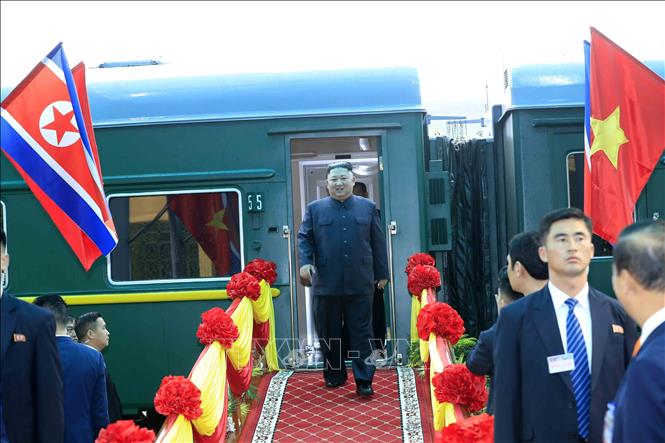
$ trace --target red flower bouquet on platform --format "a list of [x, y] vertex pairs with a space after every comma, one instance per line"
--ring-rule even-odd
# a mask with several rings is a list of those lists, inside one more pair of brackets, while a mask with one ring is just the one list
[[137, 426], [132, 420], [120, 420], [109, 425], [106, 429], [101, 429], [95, 443], [153, 443], [155, 440], [155, 433], [151, 430]]
[[472, 374], [465, 364], [452, 364], [445, 367], [443, 372], [437, 374], [433, 377], [432, 382], [436, 399], [441, 403], [446, 402], [459, 405], [466, 408], [472, 412], [477, 412], [483, 409], [487, 401], [488, 395], [485, 385], [485, 377]]
[[154, 398], [154, 405], [157, 412], [167, 416], [171, 414], [182, 415], [188, 420], [194, 420], [200, 417], [202, 413], [201, 404], [201, 392], [190, 380], [180, 376], [167, 376], [162, 379], [161, 384]]
[[481, 415], [473, 416], [459, 422], [453, 423], [443, 429], [443, 430], [437, 437], [435, 443], [493, 443], [494, 439], [494, 434], [493, 430], [494, 418], [486, 413]]
[[241, 272], [232, 276], [226, 288], [227, 293], [232, 299], [241, 298], [246, 296], [253, 300], [257, 300], [260, 295], [260, 285], [256, 278], [247, 272]]
[[453, 345], [457, 343], [464, 332], [464, 322], [455, 309], [446, 303], [436, 302], [425, 305], [419, 312], [417, 322], [417, 327], [419, 338], [426, 341], [429, 340], [430, 333], [434, 333], [435, 335], [446, 339]]
[[426, 253], [415, 253], [409, 257], [405, 270], [405, 274], [409, 275], [415, 266], [422, 265], [435, 266], [435, 262], [434, 258], [430, 255]]
[[196, 335], [200, 342], [205, 345], [211, 344], [215, 341], [219, 341], [222, 347], [226, 348], [230, 348], [239, 336], [239, 332], [237, 327], [232, 318], [221, 308], [215, 307], [205, 312], [201, 315], [202, 321], [197, 330]]
[[255, 277], [259, 281], [263, 279], [270, 285], [274, 283], [277, 277], [276, 270], [276, 264], [270, 261], [265, 260], [258, 258], [249, 262], [243, 270], [243, 272], [248, 273]]
[[414, 296], [419, 297], [423, 290], [429, 288], [435, 288], [441, 286], [441, 280], [439, 272], [435, 267], [427, 265], [416, 265], [408, 275], [408, 292]]

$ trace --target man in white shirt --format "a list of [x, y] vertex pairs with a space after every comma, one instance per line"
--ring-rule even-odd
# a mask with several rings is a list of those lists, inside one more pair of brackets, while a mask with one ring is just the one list
[[495, 439], [497, 443], [524, 441], [559, 443], [564, 442], [601, 442], [606, 405], [613, 398], [631, 355], [637, 336], [636, 326], [617, 301], [590, 287], [587, 282], [588, 268], [594, 251], [591, 220], [577, 208], [563, 208], [546, 214], [541, 221], [539, 232], [541, 245], [538, 255], [548, 265], [549, 281], [544, 288], [502, 309], [497, 326], [497, 342], [495, 348]]
[[636, 442], [665, 442], [665, 223], [649, 221], [635, 224], [624, 229], [613, 252], [614, 258], [612, 284], [617, 297], [628, 313], [642, 328], [641, 335], [635, 350], [633, 358], [617, 392], [614, 403], [608, 406], [604, 439], [607, 443]]

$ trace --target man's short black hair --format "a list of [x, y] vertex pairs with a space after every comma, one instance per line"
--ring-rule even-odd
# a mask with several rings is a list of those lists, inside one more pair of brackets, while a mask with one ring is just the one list
[[368, 198], [368, 192], [366, 184], [364, 182], [356, 181], [354, 184], [352, 192], [353, 192], [353, 194], [361, 197]]
[[650, 221], [637, 222], [625, 228], [621, 233], [618, 241], [613, 250], [614, 264], [618, 272], [626, 269], [646, 290], [665, 291], [665, 223], [661, 221]]
[[89, 312], [82, 315], [76, 320], [75, 327], [75, 332], [79, 341], [83, 341], [88, 331], [96, 329], [96, 323], [97, 319], [103, 316], [98, 312]]
[[498, 287], [500, 292], [500, 296], [507, 298], [511, 302], [523, 297], [523, 294], [514, 290], [510, 284], [510, 283], [507, 271], [507, 266], [500, 269], [498, 276]]
[[4, 251], [6, 247], [6, 241], [7, 241], [5, 232], [4, 231], [1, 227], [0, 230], [0, 251]]
[[60, 326], [65, 326], [68, 315], [68, 308], [61, 296], [52, 294], [53, 295], [43, 295], [36, 298], [32, 303], [43, 308], [51, 312], [54, 316], [56, 324]]
[[561, 208], [547, 213], [541, 220], [539, 228], [539, 235], [541, 244], [545, 244], [546, 239], [552, 225], [556, 222], [568, 219], [577, 219], [584, 222], [588, 230], [590, 236], [592, 236], [592, 221], [583, 211], [577, 208], [572, 207], [568, 208]]
[[326, 174], [326, 178], [328, 176], [331, 171], [332, 170], [336, 168], [342, 168], [346, 169], [351, 172], [353, 171], [353, 167], [351, 163], [347, 161], [335, 161], [337, 162], [330, 163], [327, 168]]
[[514, 269], [515, 263], [519, 261], [529, 274], [532, 277], [538, 280], [548, 280], [548, 265], [542, 261], [539, 256], [538, 251], [540, 244], [538, 232], [534, 231], [530, 231], [515, 235], [509, 243], [509, 254], [511, 262], [511, 269]]

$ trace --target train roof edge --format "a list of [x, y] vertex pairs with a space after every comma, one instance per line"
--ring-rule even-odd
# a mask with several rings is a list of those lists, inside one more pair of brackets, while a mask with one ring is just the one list
[[[410, 111], [424, 111], [421, 101], [420, 84], [417, 69], [410, 67], [326, 70], [317, 71], [233, 74], [195, 73], [174, 65], [151, 65], [143, 66], [87, 69], [87, 87], [94, 127], [126, 126], [167, 123], [278, 118], [302, 116], [332, 115]], [[2, 87], [3, 98], [13, 89]]]
[[[583, 63], [563, 63], [561, 64], [546, 64], [518, 66], [507, 69], [504, 73], [504, 93], [503, 114], [512, 110], [529, 108], [574, 107], [584, 106], [585, 69]], [[661, 77], [665, 78], [665, 60], [651, 60], [643, 62], [646, 66]]]

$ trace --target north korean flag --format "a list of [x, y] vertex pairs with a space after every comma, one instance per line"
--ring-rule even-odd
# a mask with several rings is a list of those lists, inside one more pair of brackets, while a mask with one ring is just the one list
[[108, 255], [117, 243], [117, 237], [104, 194], [98, 157], [93, 135], [83, 74], [78, 72], [79, 92], [60, 42], [7, 97], [1, 104], [1, 149], [23, 178], [73, 250], [84, 268], [88, 270], [100, 255]]

